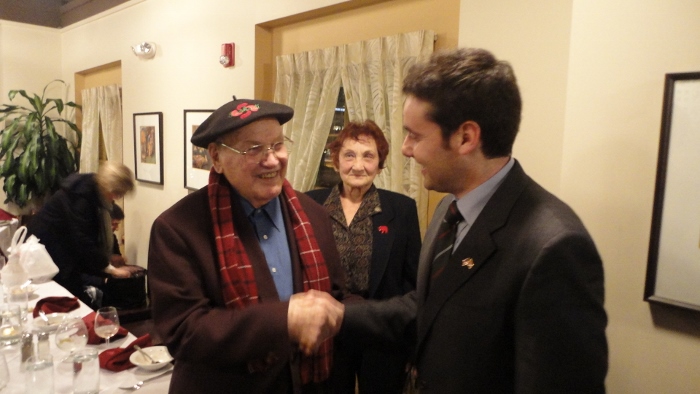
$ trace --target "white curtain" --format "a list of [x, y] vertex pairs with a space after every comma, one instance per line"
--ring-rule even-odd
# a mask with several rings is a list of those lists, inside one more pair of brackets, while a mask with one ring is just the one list
[[319, 165], [331, 126], [340, 87], [340, 75], [338, 63], [338, 48], [329, 48], [296, 54], [278, 56], [276, 60], [277, 66], [277, 82], [274, 101], [294, 107], [295, 115], [285, 126], [285, 135], [294, 141], [288, 164], [287, 178], [295, 189], [305, 191], [313, 188]]
[[341, 58], [341, 75], [350, 122], [371, 119], [382, 129], [390, 145], [390, 150], [385, 165], [385, 169], [375, 178], [375, 186], [404, 194], [416, 199], [419, 212], [427, 212], [428, 192], [423, 186], [419, 167], [414, 160], [404, 157], [400, 151], [404, 138], [402, 114], [403, 102], [402, 84], [407, 71], [413, 64], [426, 60], [433, 52], [435, 36], [434, 31], [416, 31], [349, 44], [342, 47]]
[[105, 146], [107, 159], [111, 161], [122, 162], [122, 111], [120, 89], [118, 85], [109, 85], [82, 90], [82, 112], [83, 116], [80, 167], [80, 173], [96, 172], [99, 165], [99, 159], [100, 123]]
[[295, 189], [305, 191], [311, 189], [314, 185], [320, 160], [330, 129], [334, 108], [342, 81], [350, 121], [374, 120], [383, 131], [391, 146], [385, 169], [374, 181], [377, 187], [405, 194], [415, 199], [420, 213], [427, 210], [428, 194], [422, 185], [420, 170], [414, 161], [406, 158], [400, 153], [404, 137], [402, 116], [403, 96], [401, 89], [404, 77], [410, 66], [428, 58], [433, 51], [435, 38], [434, 31], [416, 31], [364, 41], [326, 49], [290, 55], [278, 56], [275, 101], [289, 105], [295, 110], [295, 116], [285, 130], [287, 135], [295, 141], [295, 146], [290, 157], [288, 177]]

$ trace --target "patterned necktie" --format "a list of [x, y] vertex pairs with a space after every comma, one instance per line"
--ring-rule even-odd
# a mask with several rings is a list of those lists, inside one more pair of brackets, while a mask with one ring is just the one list
[[450, 259], [457, 232], [457, 225], [463, 218], [457, 207], [456, 200], [451, 203], [439, 228], [437, 236], [435, 240], [435, 253], [431, 267], [431, 282], [435, 280], [442, 272]]

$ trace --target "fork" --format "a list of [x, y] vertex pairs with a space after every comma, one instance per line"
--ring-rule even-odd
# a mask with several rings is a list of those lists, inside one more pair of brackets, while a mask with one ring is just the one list
[[168, 367], [168, 369], [152, 376], [150, 376], [139, 381], [130, 386], [119, 386], [119, 388], [125, 390], [134, 391], [138, 390], [147, 382], [154, 379], [169, 373], [172, 372], [173, 368], [172, 367]]

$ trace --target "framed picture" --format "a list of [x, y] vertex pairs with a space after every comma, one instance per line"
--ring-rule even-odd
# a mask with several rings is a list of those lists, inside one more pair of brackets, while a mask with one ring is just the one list
[[152, 112], [148, 113], [137, 113], [133, 114], [134, 134], [135, 168], [135, 180], [163, 185], [163, 152], [162, 129], [162, 112]]
[[211, 159], [206, 148], [201, 148], [193, 145], [190, 140], [194, 132], [204, 120], [212, 114], [215, 110], [184, 110], [184, 120], [185, 172], [184, 187], [190, 190], [196, 190], [208, 185], [208, 178], [212, 163]]
[[665, 304], [693, 310], [700, 311], [700, 223], [700, 172], [694, 171], [700, 167], [700, 78], [700, 72], [666, 74], [660, 140], [650, 241], [644, 299], [650, 302]]

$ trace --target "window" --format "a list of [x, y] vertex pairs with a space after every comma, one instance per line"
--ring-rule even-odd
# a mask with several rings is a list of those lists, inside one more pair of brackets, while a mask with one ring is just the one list
[[[340, 177], [333, 167], [330, 150], [326, 148], [321, 159], [314, 188], [327, 188], [332, 187], [340, 182]], [[326, 146], [336, 138], [338, 134], [343, 128], [348, 121], [344, 91], [341, 86], [339, 93], [338, 98], [330, 131], [326, 142]]]

